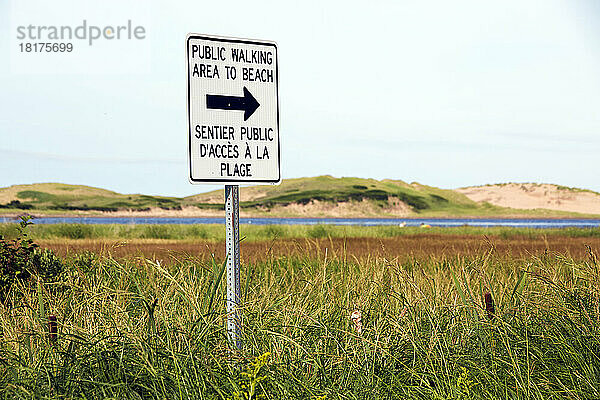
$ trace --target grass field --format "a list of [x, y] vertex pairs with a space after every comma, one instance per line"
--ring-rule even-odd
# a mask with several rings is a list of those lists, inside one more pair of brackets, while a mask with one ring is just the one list
[[[223, 280], [221, 226], [207, 226], [203, 235], [181, 233], [193, 227], [171, 228], [171, 238], [142, 237], [148, 228], [103, 226], [104, 231], [71, 240], [59, 227], [33, 227], [32, 237], [61, 254], [59, 271], [50, 277], [39, 274], [13, 284], [0, 305], [0, 398], [231, 399], [254, 398], [289, 399], [594, 399], [600, 397], [600, 285], [597, 254], [600, 249], [598, 230], [537, 231], [523, 230], [409, 230], [361, 229], [337, 227], [242, 227], [244, 260], [242, 274], [243, 351], [231, 350], [224, 331]], [[49, 316], [56, 316], [57, 335], [49, 335]], [[484, 305], [485, 292], [493, 299], [494, 311]]]

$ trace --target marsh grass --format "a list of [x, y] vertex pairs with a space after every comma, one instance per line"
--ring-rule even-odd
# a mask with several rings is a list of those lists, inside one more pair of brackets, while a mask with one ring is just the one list
[[[342, 250], [272, 257], [243, 268], [243, 351], [231, 351], [224, 331], [224, 267], [219, 261], [174, 255], [168, 266], [146, 258], [114, 259], [108, 250], [100, 254], [86, 252], [70, 255], [60, 279], [48, 283], [37, 277], [15, 284], [9, 293], [13, 306], [0, 303], [0, 397], [8, 398], [228, 399], [240, 394], [248, 379], [243, 373], [269, 352], [254, 393], [272, 399], [366, 399], [381, 398], [450, 399], [561, 398], [588, 399], [600, 397], [600, 326], [598, 262], [591, 248], [586, 258], [574, 259], [553, 252], [524, 260], [496, 254], [492, 245], [487, 253], [470, 257], [438, 257], [403, 259], [381, 256], [357, 260]], [[58, 317], [58, 340], [48, 340], [48, 315]], [[493, 296], [496, 312], [492, 320], [487, 315], [482, 295], [487, 291]], [[354, 309], [362, 312], [362, 334], [358, 334], [350, 317]]]
[[[292, 238], [314, 238], [375, 237], [379, 238], [431, 234], [494, 236], [506, 239], [518, 237], [537, 239], [547, 236], [578, 237], [591, 237], [600, 238], [600, 227], [587, 228], [537, 229], [530, 228], [496, 227], [487, 228], [466, 226], [445, 228], [435, 227], [425, 229], [417, 227], [383, 226], [340, 226], [319, 224], [316, 225], [243, 225], [242, 229], [246, 240], [253, 241]], [[216, 224], [193, 225], [173, 224], [141, 224], [137, 225], [115, 224], [90, 225], [86, 224], [49, 224], [30, 226], [30, 235], [35, 239], [162, 239], [185, 240], [204, 239], [222, 241], [224, 236], [224, 225]], [[10, 238], [17, 235], [16, 224], [0, 224], [0, 235]]]

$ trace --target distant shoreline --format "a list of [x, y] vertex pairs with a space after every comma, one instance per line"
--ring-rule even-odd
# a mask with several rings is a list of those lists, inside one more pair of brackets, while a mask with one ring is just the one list
[[[316, 177], [288, 179], [276, 187], [257, 186], [245, 188], [240, 195], [240, 215], [244, 218], [310, 218], [359, 219], [382, 218], [400, 221], [426, 219], [513, 219], [517, 220], [544, 219], [600, 219], [600, 193], [587, 190], [550, 184], [514, 183], [470, 187], [452, 190], [394, 180], [381, 180], [354, 178], [340, 178], [324, 175]], [[94, 187], [56, 183], [41, 183], [0, 188], [0, 217], [11, 218], [24, 214], [40, 217], [73, 218], [207, 218], [224, 216], [223, 193], [221, 189], [182, 198], [133, 194], [122, 194]]]
[[[415, 220], [475, 220], [563, 220], [600, 220], [600, 215], [596, 216], [549, 216], [545, 217], [539, 216], [447, 216], [440, 217], [434, 216], [414, 216], [404, 217], [382, 216], [353, 216], [343, 217], [337, 216], [333, 217], [325, 216], [279, 216], [257, 215], [245, 216], [243, 215], [239, 217], [244, 219], [261, 218], [265, 218], [281, 220], [286, 219], [296, 220], [311, 219], [344, 220], [395, 220], [399, 222]], [[222, 215], [215, 215], [177, 216], [168, 216], [151, 214], [145, 215], [123, 215], [119, 213], [115, 213], [115, 215], [99, 214], [29, 214], [25, 213], [19, 214], [0, 214], [0, 218], [12, 219], [16, 219], [23, 215], [29, 215], [33, 217], [33, 221], [39, 218], [85, 218], [108, 219], [143, 219], [147, 218], [160, 219], [182, 219], [205, 218], [224, 218], [224, 211]]]

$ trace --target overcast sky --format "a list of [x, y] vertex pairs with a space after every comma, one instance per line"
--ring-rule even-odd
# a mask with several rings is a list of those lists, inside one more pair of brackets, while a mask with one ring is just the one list
[[[124, 192], [183, 196], [216, 188], [189, 185], [187, 167], [185, 36], [190, 32], [277, 41], [279, 60], [282, 160], [282, 178], [323, 175], [402, 179], [447, 188], [502, 182], [546, 182], [600, 190], [600, 2], [592, 0], [483, 2], [479, 1], [305, 1], [296, 3], [280, 1], [139, 1], [107, 0], [99, 2], [0, 0], [0, 186], [39, 182], [59, 182], [91, 185]], [[145, 40], [99, 41], [90, 45], [78, 40], [71, 54], [21, 54], [17, 26], [81, 25], [84, 18], [88, 24], [102, 26], [126, 24], [128, 20], [145, 29]]]

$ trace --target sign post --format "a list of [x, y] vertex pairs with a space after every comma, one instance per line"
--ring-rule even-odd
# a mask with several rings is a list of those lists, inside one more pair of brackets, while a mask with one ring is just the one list
[[227, 297], [226, 301], [227, 321], [227, 329], [230, 340], [235, 347], [241, 348], [240, 333], [240, 318], [238, 306], [241, 298], [240, 271], [239, 227], [239, 185], [225, 185], [225, 192], [226, 234], [226, 252], [227, 274]]
[[225, 184], [225, 204], [227, 279], [227, 330], [232, 345], [241, 349], [241, 328], [239, 306], [240, 298], [239, 203], [239, 184], [277, 184], [281, 181], [280, 164], [277, 45], [273, 42], [221, 37], [196, 34], [189, 34], [186, 39], [187, 75], [187, 101], [189, 180], [193, 184]]

